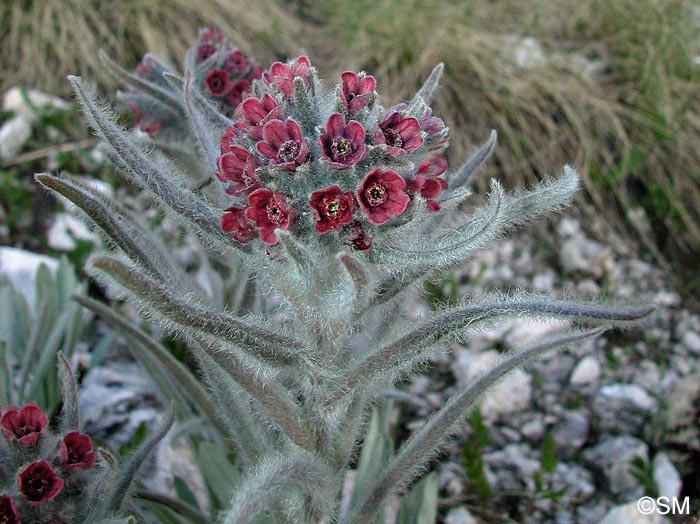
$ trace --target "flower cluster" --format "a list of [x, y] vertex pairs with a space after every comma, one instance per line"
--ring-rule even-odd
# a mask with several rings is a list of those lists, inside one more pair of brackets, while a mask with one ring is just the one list
[[448, 144], [447, 127], [425, 104], [401, 103], [385, 110], [379, 103], [375, 78], [362, 72], [345, 71], [334, 89], [325, 89], [306, 55], [289, 63], [275, 62], [251, 87], [252, 94], [235, 109], [233, 125], [225, 129], [221, 138], [216, 177], [227, 186], [225, 191], [234, 198], [234, 203], [224, 211], [220, 226], [237, 241], [245, 243], [258, 237], [267, 245], [277, 244], [276, 229], [291, 230], [296, 236], [321, 235], [331, 243], [339, 241], [358, 250], [370, 249], [373, 238], [388, 228], [413, 218], [420, 210], [435, 211], [441, 209], [436, 197], [448, 186], [440, 176], [447, 170], [447, 161], [440, 154]]
[[[249, 57], [226, 41], [221, 31], [204, 28], [199, 31], [198, 42], [186, 52], [184, 68], [191, 71], [197, 87], [222, 114], [232, 116], [235, 109], [248, 95], [251, 82], [262, 75], [264, 70], [254, 58]], [[135, 124], [152, 138], [156, 138], [166, 129], [176, 125], [182, 115], [167, 104], [158, 101], [137, 87], [132, 85], [129, 92], [121, 95], [127, 103]], [[174, 90], [163, 75], [167, 73], [176, 74], [151, 54], [146, 54], [135, 70], [135, 76], [172, 94]]]
[[38, 513], [56, 523], [63, 522], [59, 514], [61, 506], [47, 504], [56, 499], [66, 488], [73, 493], [82, 491], [82, 484], [85, 480], [76, 476], [76, 470], [88, 470], [94, 466], [96, 457], [90, 437], [77, 431], [73, 431], [61, 436], [51, 435], [47, 430], [48, 418], [37, 405], [30, 403], [20, 407], [12, 407], [0, 409], [0, 427], [11, 456], [16, 457], [13, 469], [16, 473], [13, 492], [0, 495], [0, 523], [9, 524], [34, 521], [30, 517], [36, 517]]

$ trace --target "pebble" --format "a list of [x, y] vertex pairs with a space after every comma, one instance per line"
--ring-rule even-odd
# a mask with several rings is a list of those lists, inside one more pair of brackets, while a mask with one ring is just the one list
[[680, 496], [682, 485], [682, 481], [679, 472], [671, 461], [667, 454], [663, 452], [659, 452], [654, 457], [652, 462], [653, 476], [659, 496], [667, 497], [669, 499]]
[[572, 373], [569, 381], [572, 386], [581, 386], [595, 382], [601, 377], [601, 366], [597, 358], [592, 356], [586, 356], [577, 364]]
[[66, 111], [70, 109], [71, 105], [66, 101], [60, 98], [32, 89], [24, 90], [17, 86], [15, 86], [6, 91], [3, 97], [3, 110], [7, 111], [11, 111], [16, 115], [20, 115], [31, 124], [35, 123], [39, 116], [38, 110], [57, 110]]
[[58, 266], [58, 261], [51, 257], [16, 248], [8, 247], [0, 247], [0, 272], [7, 277], [14, 289], [21, 293], [24, 297], [30, 310], [36, 310], [36, 304], [35, 291], [36, 286], [35, 282], [37, 269], [43, 264], [54, 274]]
[[657, 512], [646, 515], [640, 512], [637, 505], [637, 500], [626, 504], [617, 506], [611, 509], [598, 524], [664, 524], [670, 521]]
[[610, 493], [619, 496], [629, 498], [639, 497], [644, 494], [644, 488], [633, 472], [633, 464], [636, 458], [640, 458], [648, 464], [649, 458], [648, 445], [641, 440], [627, 435], [606, 438], [594, 447], [586, 449], [583, 454], [585, 461], [601, 474]]
[[16, 115], [3, 123], [0, 129], [0, 160], [8, 161], [16, 157], [21, 151], [24, 146], [31, 136], [32, 132], [31, 125], [27, 119], [20, 115]]
[[700, 334], [692, 331], [688, 331], [683, 335], [682, 340], [683, 345], [687, 348], [689, 352], [695, 355], [700, 355]]
[[444, 520], [445, 524], [479, 524], [479, 521], [471, 514], [467, 508], [463, 506], [459, 506], [450, 510], [446, 515]]

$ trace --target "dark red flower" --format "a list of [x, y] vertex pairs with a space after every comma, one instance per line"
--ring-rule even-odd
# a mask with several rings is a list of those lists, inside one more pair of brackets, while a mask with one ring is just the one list
[[420, 164], [415, 173], [407, 180], [406, 187], [407, 192], [415, 194], [419, 194], [426, 199], [429, 212], [438, 211], [440, 206], [435, 199], [448, 185], [446, 181], [438, 177], [446, 171], [447, 167], [447, 160], [441, 156], [435, 156]]
[[20, 524], [19, 515], [12, 499], [9, 495], [0, 495], [0, 524]]
[[210, 94], [216, 97], [222, 97], [228, 93], [233, 84], [229, 82], [230, 75], [227, 71], [217, 68], [212, 68], [205, 78], [205, 87]]
[[47, 502], [56, 497], [63, 488], [64, 483], [45, 459], [28, 465], [19, 472], [18, 479], [19, 492], [24, 497], [27, 504], [32, 505], [39, 505]]
[[343, 193], [338, 185], [333, 185], [321, 190], [313, 193], [309, 201], [309, 205], [313, 209], [316, 221], [315, 228], [318, 233], [322, 233], [339, 228], [342, 224], [346, 224], [352, 220], [353, 200], [352, 193]]
[[35, 446], [40, 436], [48, 422], [48, 418], [36, 404], [30, 403], [21, 408], [11, 407], [4, 410], [0, 419], [0, 425], [3, 433], [9, 440], [17, 440], [23, 447], [27, 448]]
[[359, 122], [352, 120], [346, 124], [345, 119], [340, 113], [333, 113], [329, 118], [325, 126], [325, 132], [319, 136], [319, 141], [322, 151], [322, 158], [328, 161], [330, 165], [336, 168], [346, 168], [361, 161], [366, 151], [366, 146], [364, 143], [365, 135], [365, 131], [363, 127]]
[[346, 243], [350, 245], [357, 250], [368, 250], [371, 246], [371, 240], [364, 231], [360, 223], [355, 221], [350, 227], [349, 234], [346, 238]]
[[374, 94], [376, 83], [373, 76], [361, 76], [351, 71], [347, 71], [341, 74], [342, 84], [342, 94], [341, 101], [346, 111], [349, 115], [353, 115], [361, 109], [369, 104]]
[[379, 129], [375, 134], [375, 144], [386, 144], [388, 147], [387, 154], [392, 158], [408, 153], [413, 152], [423, 144], [423, 139], [418, 120], [412, 117], [403, 117], [397, 112], [393, 112], [380, 123]]
[[281, 170], [293, 171], [308, 160], [309, 152], [309, 147], [298, 123], [289, 117], [286, 121], [275, 119], [268, 122], [263, 126], [262, 135], [263, 141], [256, 143], [257, 151], [270, 160], [270, 164]]
[[243, 75], [250, 67], [250, 63], [245, 56], [240, 50], [235, 50], [227, 55], [223, 67], [231, 74], [237, 76]]
[[376, 167], [364, 177], [362, 184], [356, 191], [357, 201], [371, 224], [379, 225], [384, 223], [394, 216], [398, 216], [404, 212], [411, 198], [403, 190], [406, 184], [399, 174], [393, 171], [382, 171]]
[[217, 50], [214, 46], [208, 43], [204, 43], [197, 47], [197, 63], [203, 62], [215, 54]]
[[153, 57], [147, 54], [142, 58], [141, 62], [137, 65], [136, 70], [136, 74], [144, 78], [149, 79], [153, 79], [155, 70], [157, 68], [157, 64]]
[[223, 33], [219, 30], [214, 29], [210, 28], [201, 28], [199, 31], [199, 37], [203, 42], [219, 44], [223, 42], [224, 37]]
[[223, 134], [220, 140], [220, 149], [222, 154], [229, 152], [231, 148], [235, 146], [235, 140], [238, 136], [238, 132], [236, 128], [232, 127], [229, 127], [225, 129]]
[[275, 87], [287, 98], [291, 97], [293, 90], [293, 80], [298, 77], [302, 79], [307, 84], [309, 80], [309, 70], [311, 66], [310, 59], [306, 56], [299, 56], [294, 64], [290, 65], [285, 63], [276, 62], [271, 65], [269, 72], [265, 72], [262, 76], [264, 81], [269, 85]]
[[245, 217], [253, 221], [260, 229], [260, 237], [267, 245], [273, 245], [277, 243], [277, 239], [274, 233], [275, 229], [289, 229], [296, 215], [294, 211], [287, 205], [285, 195], [278, 193], [274, 193], [267, 189], [261, 188], [256, 190], [248, 196], [248, 202], [249, 206], [245, 210]]
[[244, 95], [248, 90], [250, 85], [247, 80], [239, 80], [231, 83], [229, 90], [224, 99], [225, 103], [235, 108], [240, 104], [244, 97]]
[[235, 185], [226, 189], [226, 193], [236, 196], [256, 189], [261, 186], [255, 177], [255, 170], [259, 165], [258, 159], [247, 150], [235, 145], [228, 147], [228, 151], [217, 158], [217, 164], [218, 170], [216, 174], [217, 178], [222, 182], [233, 182]]
[[233, 233], [233, 238], [242, 243], [246, 243], [258, 235], [257, 230], [252, 222], [244, 215], [244, 208], [233, 206], [226, 209], [221, 218], [221, 226], [224, 231], [228, 233]]
[[63, 440], [60, 442], [58, 451], [60, 464], [65, 470], [70, 471], [76, 469], [90, 469], [94, 464], [96, 456], [92, 449], [92, 442], [90, 437], [77, 431], [73, 431], [64, 436]]
[[247, 97], [236, 109], [235, 114], [235, 126], [239, 129], [245, 131], [248, 135], [257, 140], [262, 139], [262, 126], [270, 120], [283, 118], [281, 109], [276, 101], [273, 97], [266, 93], [261, 99], [254, 97]]

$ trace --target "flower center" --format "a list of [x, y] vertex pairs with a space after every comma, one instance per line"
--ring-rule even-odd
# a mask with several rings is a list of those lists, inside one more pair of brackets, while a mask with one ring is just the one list
[[281, 210], [275, 204], [269, 203], [266, 208], [268, 219], [275, 224], [279, 224], [284, 221], [284, 216]]
[[340, 212], [341, 208], [340, 201], [337, 199], [330, 202], [326, 205], [326, 214], [329, 216], [333, 216]]
[[345, 138], [334, 138], [331, 146], [331, 150], [332, 156], [335, 160], [339, 160], [344, 161], [348, 155], [352, 154], [352, 142]]
[[298, 154], [299, 150], [299, 145], [293, 140], [288, 140], [281, 145], [278, 152], [279, 157], [285, 162], [289, 162], [294, 161]]
[[387, 199], [386, 188], [383, 186], [375, 182], [370, 185], [365, 191], [364, 194], [367, 201], [371, 207], [376, 207], [384, 203]]
[[35, 495], [42, 495], [48, 485], [48, 481], [44, 479], [40, 478], [34, 478], [30, 480], [29, 485], [30, 491]]
[[33, 428], [32, 428], [25, 424], [25, 425], [18, 427], [16, 431], [15, 432], [15, 436], [16, 434], [17, 438], [21, 438], [34, 432]]
[[399, 147], [399, 148], [403, 146], [403, 141], [399, 133], [395, 130], [390, 128], [384, 131], [385, 138], [388, 145], [395, 147]]

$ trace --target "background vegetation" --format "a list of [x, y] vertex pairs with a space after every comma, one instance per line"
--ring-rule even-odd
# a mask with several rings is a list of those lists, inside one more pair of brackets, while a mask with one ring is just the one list
[[[97, 59], [97, 48], [103, 48], [121, 64], [133, 66], [147, 49], [168, 60], [181, 55], [202, 24], [220, 28], [244, 51], [254, 53], [262, 63], [306, 51], [323, 71], [338, 73], [346, 69], [365, 69], [377, 77], [382, 92], [396, 93], [395, 103], [413, 93], [437, 62], [444, 61], [447, 70], [435, 111], [453, 128], [450, 158], [454, 166], [495, 127], [501, 144], [482, 182], [495, 175], [512, 187], [556, 172], [564, 162], [574, 163], [584, 176], [586, 191], [576, 207], [587, 217], [603, 215], [617, 233], [671, 271], [688, 297], [697, 296], [700, 280], [693, 272], [700, 246], [700, 6], [693, 0], [494, 0], [490, 1], [366, 0], [343, 2], [332, 0], [246, 1], [206, 0], [195, 10], [182, 0], [150, 2], [127, 0], [106, 3], [93, 0], [16, 0], [0, 4], [1, 88], [20, 85], [65, 95], [69, 90], [64, 75], [75, 72], [112, 89]], [[0, 205], [9, 205], [0, 195]]]

